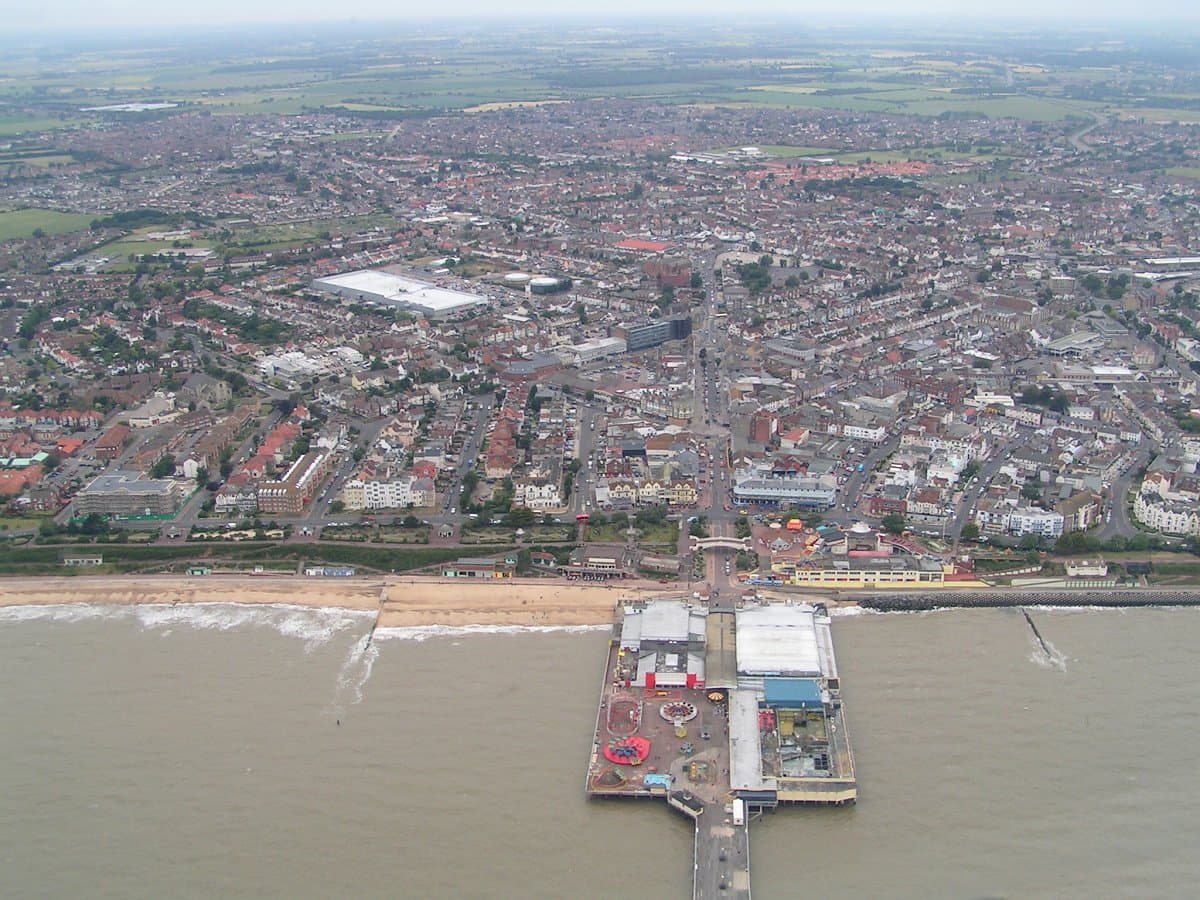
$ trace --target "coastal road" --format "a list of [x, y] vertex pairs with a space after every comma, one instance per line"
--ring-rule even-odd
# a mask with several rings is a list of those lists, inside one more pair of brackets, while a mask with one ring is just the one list
[[1130, 462], [1110, 487], [1110, 505], [1104, 521], [1094, 535], [1101, 540], [1107, 540], [1119, 535], [1131, 537], [1138, 533], [1138, 529], [1130, 519], [1128, 497], [1134, 480], [1141, 468], [1148, 464], [1150, 457], [1150, 449], [1141, 446], [1133, 454]]
[[1012, 451], [1028, 442], [1032, 433], [1032, 429], [1023, 429], [1017, 436], [996, 449], [982, 465], [974, 478], [962, 495], [954, 511], [953, 520], [945, 530], [945, 538], [957, 547], [963, 529], [967, 522], [971, 520], [970, 513], [1000, 468], [1007, 462]]

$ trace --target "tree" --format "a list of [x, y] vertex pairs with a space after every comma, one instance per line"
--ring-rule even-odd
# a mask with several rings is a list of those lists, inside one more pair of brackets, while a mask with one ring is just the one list
[[196, 483], [199, 487], [203, 488], [209, 480], [209, 472], [207, 467], [199, 467], [197, 470], [196, 479]]
[[506, 526], [514, 528], [527, 528], [535, 524], [536, 517], [533, 511], [525, 507], [514, 507], [503, 517], [503, 521]]
[[1018, 545], [1021, 550], [1036, 550], [1040, 544], [1040, 536], [1033, 533], [1023, 535]]
[[1031, 501], [1035, 501], [1041, 499], [1041, 489], [1039, 485], [1036, 481], [1028, 481], [1022, 487], [1020, 493], [1021, 497]]
[[1065, 533], [1058, 538], [1055, 543], [1055, 552], [1062, 555], [1070, 555], [1085, 552], [1087, 548], [1085, 534], [1079, 530]]
[[695, 272], [691, 274], [690, 283], [691, 289], [696, 290], [700, 289], [703, 285], [703, 279], [699, 272]]
[[150, 471], [150, 477], [157, 479], [165, 478], [175, 473], [175, 460], [174, 456], [167, 454], [158, 460], [153, 466]]
[[963, 527], [961, 534], [961, 539], [967, 541], [977, 541], [980, 535], [980, 530], [978, 525], [974, 522], [968, 522]]
[[330, 512], [336, 514], [343, 512], [345, 509], [345, 503], [341, 500], [335, 500], [331, 502], [329, 509]]
[[900, 534], [905, 530], [906, 524], [903, 515], [896, 513], [889, 513], [883, 517], [881, 524], [883, 529], [890, 534]]

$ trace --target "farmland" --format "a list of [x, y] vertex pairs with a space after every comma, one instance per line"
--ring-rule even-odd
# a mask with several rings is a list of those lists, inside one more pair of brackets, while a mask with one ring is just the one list
[[62, 234], [85, 229], [92, 217], [84, 215], [65, 213], [42, 209], [27, 208], [0, 212], [0, 240], [29, 237], [39, 232], [47, 234]]
[[[486, 35], [469, 31], [432, 41], [392, 26], [342, 28], [316, 42], [293, 30], [276, 35], [251, 29], [238, 41], [203, 32], [158, 43], [134, 44], [118, 55], [82, 46], [67, 67], [47, 64], [36, 47], [13, 48], [5, 82], [0, 83], [0, 137], [47, 132], [85, 122], [135, 115], [151, 118], [203, 110], [218, 115], [292, 115], [313, 110], [395, 120], [447, 110], [485, 112], [576, 100], [625, 98], [671, 104], [833, 110], [928, 117], [968, 115], [1050, 122], [1101, 115], [1143, 116], [1187, 122], [1200, 120], [1195, 86], [1156, 88], [1128, 76], [1149, 59], [1192, 52], [1186, 38], [1131, 36], [1123, 50], [1098, 59], [1064, 35], [1037, 38], [997, 31], [942, 34], [955, 53], [936, 48], [924, 32], [882, 34], [846, 27], [828, 29], [819, 38], [795, 28], [659, 25], [619, 41], [602, 30], [580, 25], [564, 31], [534, 26]], [[175, 109], [140, 113], [83, 110], [132, 102], [171, 102]]]

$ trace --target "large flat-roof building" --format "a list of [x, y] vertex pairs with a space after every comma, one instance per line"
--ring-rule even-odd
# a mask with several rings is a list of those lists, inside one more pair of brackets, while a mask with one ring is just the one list
[[658, 601], [644, 606], [625, 607], [620, 648], [628, 657], [626, 685], [647, 688], [683, 687], [702, 688], [705, 682], [706, 609], [679, 601]]
[[830, 618], [824, 611], [807, 604], [748, 605], [736, 611], [736, 663], [739, 684], [729, 694], [730, 786], [734, 793], [772, 806], [775, 802], [819, 803], [853, 802], [857, 794], [846, 728], [841, 716], [840, 685], [834, 653]]
[[418, 313], [428, 318], [444, 318], [487, 305], [485, 298], [459, 291], [442, 288], [414, 279], [379, 270], [361, 270], [312, 281], [312, 287], [318, 291], [339, 296], [353, 301]]
[[837, 489], [836, 480], [830, 476], [804, 476], [772, 477], [763, 472], [761, 477], [741, 477], [734, 483], [733, 496], [736, 502], [819, 509], [829, 508], [835, 504]]
[[120, 518], [173, 515], [178, 509], [183, 496], [182, 484], [176, 479], [142, 479], [138, 473], [129, 471], [118, 471], [98, 476], [76, 495], [75, 508], [78, 515], [98, 514]]
[[686, 316], [655, 320], [635, 325], [620, 324], [611, 328], [611, 336], [623, 339], [629, 352], [635, 352], [657, 346], [665, 342], [685, 339], [691, 335], [692, 327], [691, 317]]

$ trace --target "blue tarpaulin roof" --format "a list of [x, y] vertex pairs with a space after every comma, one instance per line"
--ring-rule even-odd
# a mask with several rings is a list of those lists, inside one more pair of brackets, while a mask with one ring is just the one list
[[818, 708], [822, 706], [821, 685], [817, 679], [799, 678], [765, 678], [763, 682], [765, 702], [768, 707], [798, 709]]

